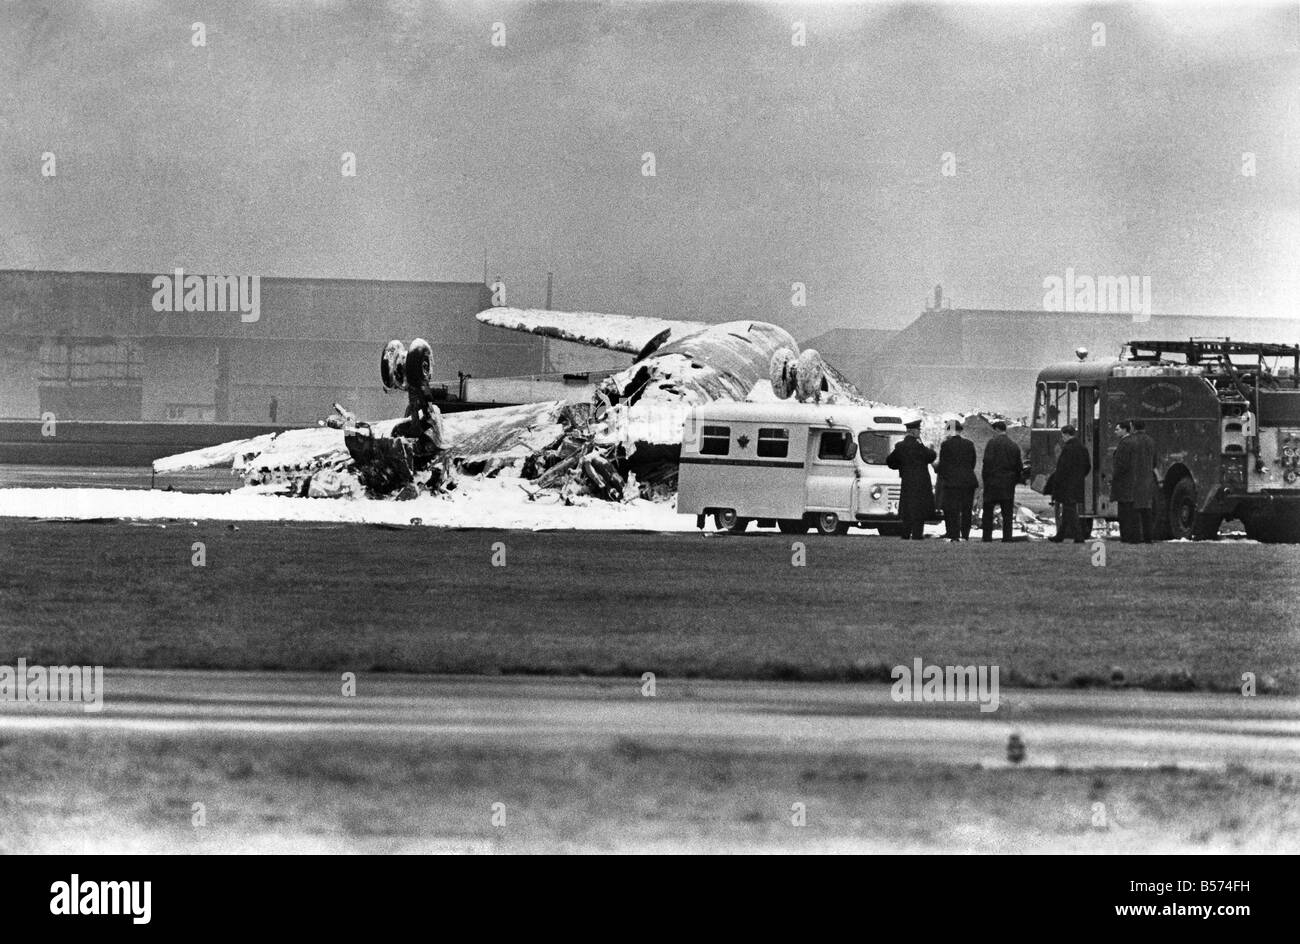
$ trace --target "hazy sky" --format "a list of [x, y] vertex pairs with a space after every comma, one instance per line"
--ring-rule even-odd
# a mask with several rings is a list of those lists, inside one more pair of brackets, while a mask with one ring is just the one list
[[[548, 268], [556, 272], [555, 306], [718, 320], [751, 317], [780, 322], [805, 337], [834, 326], [900, 326], [916, 315], [936, 281], [960, 307], [1040, 308], [1045, 276], [1079, 273], [1150, 276], [1156, 313], [1294, 315], [1300, 290], [1300, 7], [1288, 7], [678, 4], [596, 4], [257, 2], [204, 4], [105, 1], [4, 4], [0, 17], [0, 267], [232, 273], [458, 280], [481, 279], [485, 249], [513, 304], [540, 304]], [[807, 283], [807, 308], [790, 306], [791, 282]], [[41, 178], [41, 153], [57, 154], [57, 177]], [[357, 177], [341, 176], [342, 152], [357, 154]], [[192, 46], [192, 23], [205, 23], [207, 48]], [[806, 46], [792, 46], [792, 22], [806, 23]], [[655, 153], [656, 177], [642, 176], [642, 153]], [[506, 46], [492, 47], [493, 23], [504, 23]], [[1242, 175], [1243, 152], [1255, 154], [1255, 177]], [[955, 154], [956, 176], [941, 174], [944, 152]], [[1105, 24], [1105, 46], [1094, 45], [1095, 23]]]

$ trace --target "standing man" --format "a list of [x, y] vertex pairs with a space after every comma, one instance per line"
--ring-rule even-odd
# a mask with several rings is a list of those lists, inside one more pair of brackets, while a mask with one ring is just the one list
[[887, 466], [898, 471], [901, 479], [900, 510], [903, 526], [902, 539], [922, 540], [924, 536], [924, 524], [934, 508], [934, 499], [929, 472], [929, 465], [936, 460], [936, 452], [920, 441], [921, 420], [917, 419], [905, 424], [906, 435], [894, 448], [886, 459]]
[[1149, 543], [1152, 539], [1152, 504], [1154, 496], [1154, 473], [1155, 455], [1154, 442], [1143, 432], [1139, 437], [1135, 420], [1125, 420], [1116, 427], [1122, 436], [1114, 452], [1112, 484], [1109, 497], [1118, 504], [1121, 543]]
[[945, 522], [946, 538], [951, 542], [968, 540], [972, 524], [972, 512], [974, 493], [979, 483], [975, 475], [976, 451], [973, 443], [962, 437], [963, 423], [959, 420], [952, 420], [948, 425], [950, 436], [941, 444], [936, 471], [942, 494], [942, 508]]
[[1006, 423], [1000, 419], [990, 424], [996, 434], [985, 446], [982, 466], [983, 488], [982, 541], [992, 542], [993, 510], [995, 506], [1000, 507], [1002, 519], [1003, 541], [1009, 543], [1012, 539], [1015, 488], [1023, 476], [1023, 464], [1021, 450], [1006, 434]]
[[1091, 460], [1086, 448], [1076, 437], [1078, 432], [1071, 424], [1061, 428], [1062, 446], [1052, 478], [1052, 498], [1057, 511], [1058, 529], [1056, 535], [1048, 540], [1059, 544], [1068, 538], [1077, 543], [1083, 543], [1087, 536], [1083, 534], [1080, 525], [1079, 510], [1085, 494], [1085, 480], [1091, 469]]
[[1141, 543], [1154, 543], [1153, 507], [1156, 485], [1156, 449], [1154, 441], [1145, 431], [1145, 422], [1141, 420], [1133, 420], [1134, 465], [1135, 469], [1133, 496], [1133, 503], [1139, 529]]

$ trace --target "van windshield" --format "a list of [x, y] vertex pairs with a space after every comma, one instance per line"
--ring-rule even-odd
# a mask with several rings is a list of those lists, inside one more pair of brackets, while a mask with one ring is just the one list
[[860, 433], [858, 438], [859, 452], [863, 462], [870, 464], [883, 464], [894, 446], [902, 436], [881, 431], [866, 431]]

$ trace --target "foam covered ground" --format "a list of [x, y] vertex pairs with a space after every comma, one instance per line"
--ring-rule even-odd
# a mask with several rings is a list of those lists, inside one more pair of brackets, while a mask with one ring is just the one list
[[694, 529], [694, 517], [675, 514], [675, 502], [656, 503], [638, 499], [619, 505], [586, 498], [587, 505], [565, 506], [552, 496], [530, 501], [516, 479], [495, 478], [482, 480], [464, 479], [455, 493], [447, 497], [424, 495], [409, 501], [358, 499], [310, 499], [261, 494], [247, 488], [224, 494], [198, 494], [166, 491], [94, 488], [0, 488], [0, 517], [52, 518], [78, 520], [100, 518], [224, 520], [231, 521], [268, 520], [409, 524], [415, 519], [427, 526], [539, 530], [550, 529], [682, 531]]

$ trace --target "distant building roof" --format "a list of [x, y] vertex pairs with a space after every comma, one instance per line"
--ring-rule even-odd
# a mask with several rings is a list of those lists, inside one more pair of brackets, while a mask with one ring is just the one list
[[881, 348], [898, 333], [898, 329], [856, 328], [838, 327], [806, 340], [799, 341], [801, 348], [813, 348], [825, 355], [829, 354], [833, 360], [836, 353], [871, 353]]

